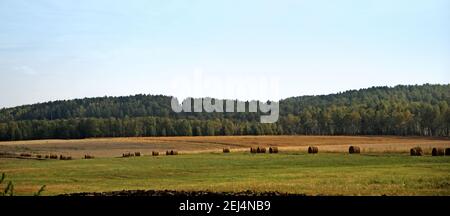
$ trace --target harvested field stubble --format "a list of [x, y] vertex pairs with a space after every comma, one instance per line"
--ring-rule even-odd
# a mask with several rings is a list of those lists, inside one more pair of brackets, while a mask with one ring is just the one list
[[267, 146], [273, 144], [284, 151], [301, 151], [309, 146], [316, 146], [320, 148], [321, 153], [326, 152], [348, 152], [349, 146], [358, 146], [366, 153], [409, 153], [410, 149], [418, 146], [423, 149], [425, 154], [431, 154], [432, 147], [445, 148], [450, 148], [450, 138], [379, 136], [196, 136], [194, 137], [141, 137], [119, 138], [100, 138], [73, 140], [41, 140], [19, 141], [9, 141], [0, 143], [0, 152], [7, 152], [16, 153], [18, 157], [20, 153], [55, 154], [59, 156], [61, 154], [79, 158], [83, 158], [86, 153], [94, 154], [96, 158], [114, 157], [121, 156], [125, 152], [145, 152], [149, 150], [158, 151], [163, 154], [167, 150], [176, 149], [184, 153], [215, 152], [222, 150], [224, 148], [233, 148], [233, 152], [248, 151], [250, 147]]

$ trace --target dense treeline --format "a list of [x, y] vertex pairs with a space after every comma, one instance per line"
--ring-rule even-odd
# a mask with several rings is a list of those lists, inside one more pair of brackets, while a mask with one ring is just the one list
[[408, 135], [431, 136], [449, 136], [450, 120], [450, 85], [424, 85], [416, 86], [377, 87], [322, 96], [306, 96], [290, 98], [280, 101], [280, 120], [275, 124], [259, 124], [259, 113], [175, 113], [170, 110], [170, 97], [164, 96], [139, 95], [126, 97], [108, 97], [70, 100], [37, 104], [4, 109], [0, 109], [0, 140], [46, 139], [53, 138], [121, 137], [126, 136], [167, 136], [254, 135], [300, 134], [313, 135]]
[[174, 119], [155, 117], [141, 117], [129, 118], [128, 117], [121, 119], [114, 118], [102, 119], [95, 118], [73, 119], [65, 120], [65, 119], [49, 121], [45, 120], [16, 121], [0, 124], [0, 140], [44, 139], [59, 138], [57, 139], [78, 138], [101, 137], [129, 137], [152, 136], [199, 136], [206, 135], [210, 136], [219, 135], [258, 135], [269, 134], [274, 135], [281, 134], [281, 129], [275, 124], [262, 124], [255, 122], [242, 122], [236, 123], [226, 119], [217, 119], [205, 121], [197, 120]]

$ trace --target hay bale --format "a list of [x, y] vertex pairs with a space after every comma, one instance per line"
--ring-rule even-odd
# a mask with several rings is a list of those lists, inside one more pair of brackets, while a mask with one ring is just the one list
[[360, 147], [356, 146], [350, 146], [349, 149], [349, 153], [352, 154], [359, 154], [360, 152]]
[[123, 153], [122, 157], [131, 157], [136, 156], [132, 153]]
[[269, 151], [270, 154], [277, 153], [278, 153], [278, 147], [271, 147], [270, 146]]
[[62, 160], [72, 160], [72, 158], [73, 157], [69, 156], [60, 155], [59, 159]]
[[20, 156], [23, 157], [30, 157], [33, 156], [29, 153], [21, 153]]
[[50, 154], [49, 158], [50, 156], [50, 159], [58, 159], [58, 155]]
[[171, 151], [166, 151], [166, 155], [178, 155], [178, 152], [173, 150], [169, 150]]
[[36, 155], [37, 158], [40, 159], [42, 158], [42, 155]]
[[252, 147], [251, 146], [250, 151], [253, 155], [254, 154], [257, 153], [257, 149]]
[[432, 151], [432, 156], [444, 156], [445, 154], [445, 149], [443, 148], [433, 148]]
[[153, 151], [152, 152], [152, 156], [159, 156], [159, 152]]
[[265, 147], [261, 147], [260, 149], [260, 153], [266, 153], [266, 148]]
[[423, 155], [423, 151], [421, 147], [413, 147], [415, 148], [411, 148], [410, 153], [411, 156], [421, 156]]
[[450, 156], [450, 148], [446, 148], [445, 150], [445, 154], [446, 156]]
[[257, 147], [256, 152], [257, 153], [266, 153], [266, 148], [262, 147]]
[[318, 147], [314, 146], [309, 146], [308, 149], [308, 153], [311, 154], [317, 154], [318, 152]]
[[91, 155], [85, 155], [85, 157], [83, 158], [88, 159], [94, 159], [95, 157]]
[[133, 154], [137, 157], [140, 157], [141, 155], [141, 153], [139, 152], [135, 152], [135, 154]]
[[223, 148], [223, 153], [230, 153], [230, 149], [228, 148]]
[[45, 155], [45, 159], [49, 159], [51, 157], [49, 155]]

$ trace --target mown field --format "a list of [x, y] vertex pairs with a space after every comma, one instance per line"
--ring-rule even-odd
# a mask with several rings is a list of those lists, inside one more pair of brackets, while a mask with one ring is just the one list
[[229, 148], [234, 151], [247, 151], [251, 147], [261, 146], [263, 147], [276, 146], [285, 151], [305, 151], [309, 145], [320, 146], [320, 152], [348, 152], [348, 145], [359, 145], [363, 153], [408, 153], [411, 147], [421, 146], [428, 155], [433, 147], [450, 147], [450, 138], [410, 137], [380, 136], [207, 136], [205, 137], [144, 137], [122, 138], [104, 138], [69, 140], [40, 140], [5, 142], [0, 142], [0, 152], [28, 153], [37, 154], [48, 154], [52, 153], [69, 155], [75, 158], [80, 158], [87, 154], [93, 155], [97, 157], [116, 157], [120, 156], [125, 152], [141, 152], [148, 155], [153, 151], [177, 150], [181, 153], [202, 153], [221, 152], [223, 148]]
[[[5, 172], [8, 180], [15, 182], [15, 190], [17, 195], [31, 195], [43, 185], [47, 186], [44, 195], [84, 192], [98, 192], [141, 189], [146, 190], [179, 190], [196, 191], [200, 190], [219, 191], [275, 191], [309, 195], [450, 195], [450, 156], [433, 157], [428, 155], [430, 146], [450, 147], [448, 139], [403, 138], [395, 137], [304, 137], [253, 137], [177, 138], [164, 139], [170, 145], [164, 146], [162, 140], [151, 140], [157, 144], [131, 144], [108, 153], [108, 143], [102, 149], [100, 144], [96, 145], [97, 153], [104, 152], [101, 156], [90, 160], [77, 158], [67, 161], [0, 158], [0, 172]], [[146, 152], [158, 145], [162, 151], [166, 148], [179, 150], [181, 154], [176, 156], [149, 156], [126, 158], [120, 158], [119, 152], [141, 149], [143, 145]], [[44, 143], [45, 149], [39, 149], [39, 142], [61, 142], [63, 141], [31, 141], [31, 143], [0, 143], [7, 150], [15, 149], [17, 153], [34, 148], [33, 153], [51, 151]], [[244, 150], [247, 146], [274, 145], [280, 146], [280, 154], [251, 154]], [[61, 149], [66, 153], [93, 152], [85, 150], [86, 143], [76, 144], [87, 140], [66, 141], [73, 148]], [[427, 156], [417, 157], [410, 157], [407, 149], [412, 146], [422, 146], [426, 151]], [[361, 146], [363, 151], [360, 155], [346, 154], [349, 144]], [[306, 154], [306, 147], [308, 143], [319, 146], [319, 154], [313, 155]], [[224, 146], [231, 147], [232, 152], [228, 154], [219, 153]], [[130, 138], [118, 138], [122, 140], [116, 144], [127, 140], [137, 141]], [[101, 142], [93, 139], [88, 142]], [[108, 139], [101, 139], [105, 144]], [[179, 142], [168, 142], [172, 139]], [[197, 142], [200, 147], [194, 148]], [[53, 143], [47, 145], [57, 145]]]

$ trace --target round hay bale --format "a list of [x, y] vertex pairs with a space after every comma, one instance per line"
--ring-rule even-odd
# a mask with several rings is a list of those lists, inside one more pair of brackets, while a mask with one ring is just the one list
[[257, 147], [256, 149], [256, 153], [266, 153], [266, 148], [262, 147]]
[[21, 153], [20, 156], [23, 157], [30, 157], [33, 156], [29, 153]]
[[433, 148], [432, 151], [432, 156], [443, 156], [445, 155], [445, 151], [444, 148]]
[[450, 148], [446, 148], [445, 150], [445, 154], [446, 156], [450, 156]]
[[140, 152], [135, 152], [135, 154], [134, 155], [138, 157], [142, 155], [141, 154]]
[[421, 147], [415, 147], [410, 150], [410, 155], [413, 156], [421, 156], [423, 155], [423, 151]]
[[360, 147], [356, 146], [350, 146], [349, 149], [349, 153], [352, 154], [359, 154], [360, 152]]
[[152, 152], [152, 156], [159, 156], [159, 152], [153, 151]]
[[171, 151], [167, 151], [166, 154], [167, 155], [178, 155], [178, 152], [174, 150], [169, 150]]
[[72, 160], [72, 158], [73, 157], [69, 156], [60, 155], [59, 159], [62, 160]]
[[271, 147], [270, 146], [269, 151], [270, 154], [277, 153], [278, 153], [278, 147]]
[[317, 154], [318, 152], [318, 147], [314, 146], [309, 146], [308, 149], [308, 153], [311, 154]]
[[260, 150], [259, 154], [260, 153], [266, 153], [266, 148], [265, 147], [261, 147]]
[[228, 148], [223, 148], [223, 153], [230, 153], [230, 149]]
[[124, 152], [123, 157], [132, 157], [135, 155], [132, 153], [125, 153]]
[[252, 147], [251, 149], [250, 147], [250, 152], [254, 154], [255, 153], [257, 153], [257, 149]]

